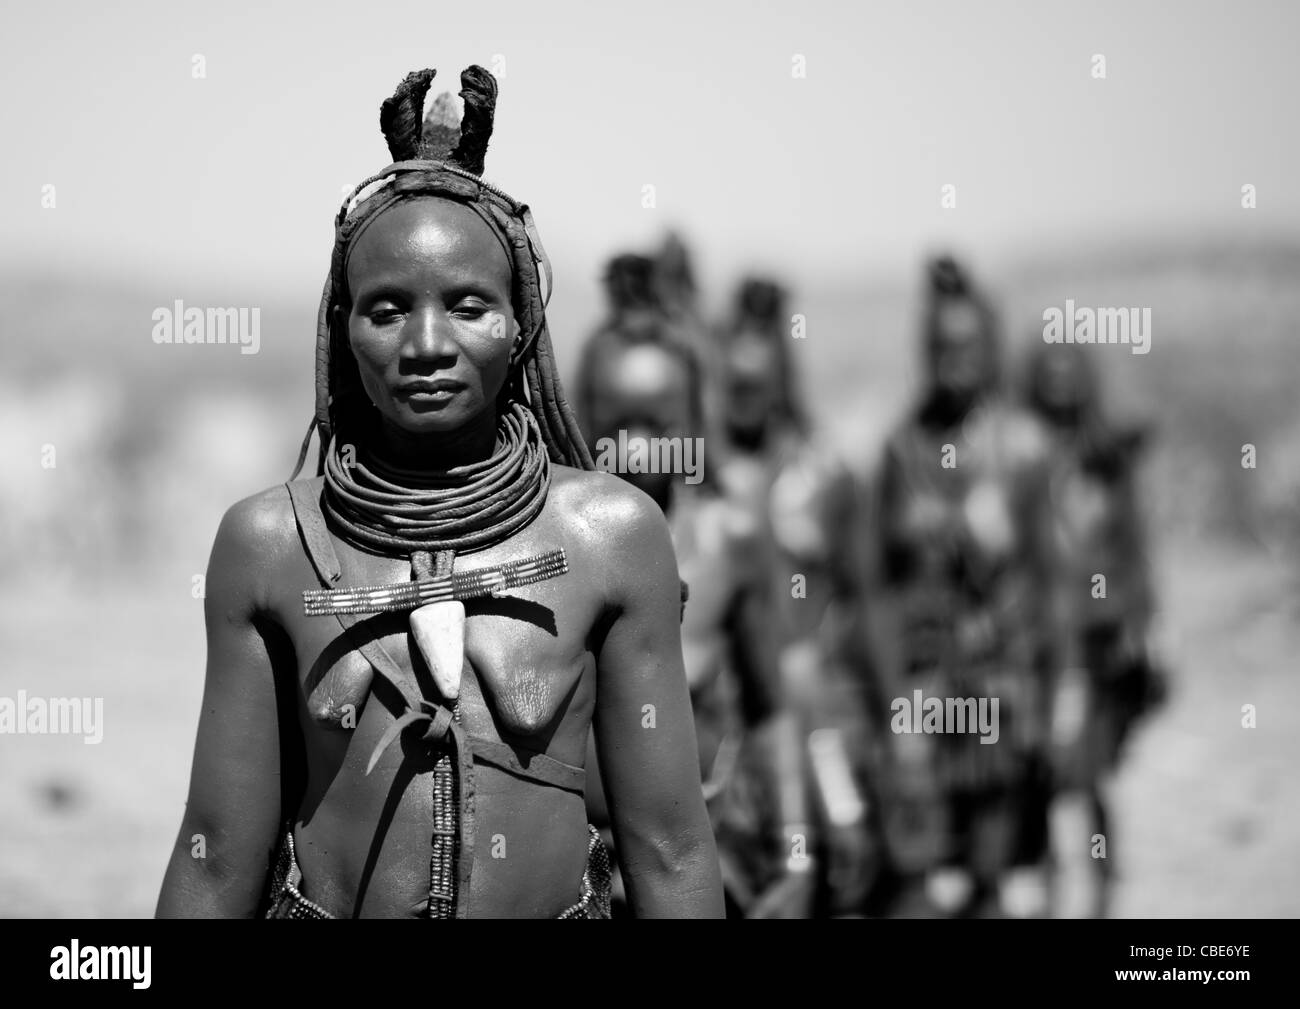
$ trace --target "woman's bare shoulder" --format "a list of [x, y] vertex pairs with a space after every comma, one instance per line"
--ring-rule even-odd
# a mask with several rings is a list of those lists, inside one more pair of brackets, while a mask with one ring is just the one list
[[[297, 543], [297, 525], [289, 493], [285, 484], [278, 484], [233, 503], [226, 511], [221, 522], [221, 530], [231, 545], [273, 551]], [[302, 483], [319, 493], [320, 477]]]
[[585, 571], [602, 592], [607, 603], [624, 611], [661, 611], [675, 621], [679, 618], [681, 586], [669, 525], [660, 507], [647, 494], [615, 475], [554, 466], [552, 489], [556, 519], [561, 523], [570, 546], [574, 547], [574, 570]]
[[[260, 602], [266, 601], [278, 570], [285, 561], [301, 552], [296, 520], [289, 493], [284, 484], [279, 484], [240, 500], [230, 506], [223, 515], [215, 540], [209, 565], [208, 582], [211, 589], [214, 581]], [[304, 483], [319, 493], [319, 477]]]
[[666, 525], [662, 511], [649, 496], [626, 481], [612, 474], [582, 470], [560, 465], [552, 465], [552, 492], [556, 501], [558, 514], [578, 531], [587, 534], [596, 545], [608, 545], [631, 538], [635, 539]]

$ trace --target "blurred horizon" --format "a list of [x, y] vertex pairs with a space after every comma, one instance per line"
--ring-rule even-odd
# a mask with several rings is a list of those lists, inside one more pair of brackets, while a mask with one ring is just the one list
[[[172, 293], [108, 269], [90, 275], [32, 265], [20, 272], [0, 272], [0, 312], [11, 318], [37, 303], [29, 340], [7, 342], [0, 381], [16, 423], [4, 424], [0, 445], [15, 471], [39, 467], [37, 448], [46, 442], [97, 454], [93, 465], [79, 471], [87, 491], [95, 480], [109, 479], [126, 490], [144, 465], [163, 487], [178, 479], [188, 501], [183, 539], [211, 535], [224, 507], [287, 476], [313, 408], [313, 367], [318, 285], [289, 288], [196, 287]], [[1176, 473], [1157, 482], [1154, 511], [1172, 513], [1185, 528], [1209, 528], [1260, 542], [1260, 524], [1292, 522], [1285, 501], [1300, 465], [1300, 412], [1290, 391], [1290, 376], [1300, 373], [1300, 344], [1292, 336], [1300, 313], [1300, 239], [1228, 242], [1209, 234], [1193, 245], [1149, 237], [1144, 243], [1113, 250], [1043, 246], [1037, 255], [999, 264], [958, 254], [995, 301], [1014, 386], [1018, 360], [1042, 331], [1042, 310], [1072, 297], [1080, 305], [1143, 305], [1153, 308], [1152, 353], [1139, 357], [1120, 347], [1096, 347], [1112, 411], [1158, 429], [1157, 455]], [[916, 340], [924, 271], [917, 260], [906, 278], [870, 277], [866, 283], [792, 287], [791, 310], [807, 316], [807, 338], [796, 342], [796, 361], [815, 422], [860, 478], [868, 478], [878, 444], [918, 390]], [[261, 311], [260, 349], [250, 356], [233, 346], [158, 346], [151, 341], [152, 311], [178, 299], [199, 307], [256, 305]], [[582, 343], [607, 312], [598, 288], [575, 290], [564, 282], [566, 262], [556, 260], [556, 292], [548, 313], [563, 379], [570, 381]], [[54, 549], [84, 503], [77, 494], [55, 502], [29, 484], [0, 495], [20, 521], [9, 531], [14, 543], [25, 541], [27, 524]], [[1287, 465], [1263, 470], [1255, 484], [1223, 481], [1238, 466], [1241, 443], [1264, 440]], [[724, 285], [699, 285], [706, 318], [720, 322], [729, 309], [739, 270]], [[198, 489], [162, 463], [184, 459], [199, 463], [215, 485]], [[96, 551], [122, 559], [147, 542]], [[703, 246], [693, 230], [678, 231], [696, 256]], [[154, 404], [147, 414], [130, 409], [137, 401]], [[1187, 480], [1199, 489], [1194, 497], [1182, 492]], [[1, 577], [22, 578], [21, 564]]]
[[[319, 282], [342, 189], [388, 163], [377, 121], [378, 105], [408, 70], [438, 67], [433, 93], [456, 89], [459, 70], [474, 61], [499, 71], [501, 92], [486, 176], [532, 206], [552, 257], [571, 263], [569, 283], [591, 284], [614, 235], [642, 244], [676, 223], [711, 237], [702, 279], [714, 285], [733, 269], [781, 269], [797, 287], [897, 272], [940, 242], [953, 242], [977, 259], [999, 259], [1050, 234], [1125, 241], [1152, 232], [1183, 241], [1208, 228], [1248, 236], [1300, 233], [1300, 193], [1288, 183], [1300, 156], [1300, 133], [1283, 129], [1300, 76], [1290, 50], [1300, 25], [1300, 8], [1283, 3], [1181, 4], [1174, 31], [1165, 6], [1155, 2], [1041, 6], [884, 3], [848, 10], [824, 0], [792, 8], [666, 3], [651, 10], [503, 2], [489, 12], [400, 1], [366, 8], [286, 4], [272, 19], [248, 3], [212, 9], [147, 1], [118, 10], [65, 2], [24, 9], [0, 43], [0, 78], [17, 98], [0, 109], [9, 155], [0, 165], [0, 185], [9, 196], [7, 234], [26, 259], [119, 263], [171, 285]], [[1258, 210], [1240, 210], [1243, 184], [1257, 187]], [[957, 186], [955, 209], [939, 206], [944, 184]], [[45, 184], [56, 186], [57, 209], [40, 204]], [[1094, 53], [1106, 57], [1105, 79], [1092, 78]], [[655, 208], [641, 205], [646, 184], [655, 186]], [[196, 54], [206, 76], [191, 77]]]

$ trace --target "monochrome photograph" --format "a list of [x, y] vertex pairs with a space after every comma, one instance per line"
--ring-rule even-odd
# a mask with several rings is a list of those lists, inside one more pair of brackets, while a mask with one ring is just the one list
[[[119, 947], [66, 927], [37, 975], [148, 984], [173, 919], [265, 918], [874, 920], [871, 935], [906, 944], [903, 919], [1042, 921], [1042, 942], [1072, 919], [1142, 922], [1086, 962], [1105, 980], [1250, 983], [1250, 940], [1239, 922], [1300, 916], [1300, 249], [1298, 8], [1273, 2], [642, 4], [164, 4], [11, 6], [0, 34], [7, 240], [0, 262], [3, 570], [0, 574], [0, 919], [153, 922]], [[997, 925], [948, 925], [952, 942], [999, 943]], [[816, 941], [801, 924], [780, 941]]]

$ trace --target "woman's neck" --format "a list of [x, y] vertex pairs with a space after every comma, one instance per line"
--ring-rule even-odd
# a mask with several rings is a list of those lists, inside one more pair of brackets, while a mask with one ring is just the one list
[[941, 429], [953, 427], [962, 422], [989, 399], [987, 391], [972, 392], [960, 395], [950, 394], [938, 389], [933, 389], [920, 410], [920, 419], [925, 426]]
[[374, 431], [373, 452], [387, 464], [409, 470], [444, 471], [485, 460], [490, 457], [495, 448], [498, 427], [496, 410], [490, 410], [452, 432], [414, 433], [398, 428], [382, 418]]

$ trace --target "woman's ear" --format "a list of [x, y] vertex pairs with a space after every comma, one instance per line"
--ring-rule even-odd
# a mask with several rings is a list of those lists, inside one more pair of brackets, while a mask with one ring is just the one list
[[508, 321], [506, 328], [506, 333], [509, 337], [510, 343], [510, 361], [513, 364], [518, 354], [523, 338], [522, 327], [513, 313], [506, 317]]
[[341, 305], [335, 304], [331, 310], [331, 325], [334, 332], [341, 335], [346, 343], [350, 343], [347, 327], [348, 319], [350, 312]]

